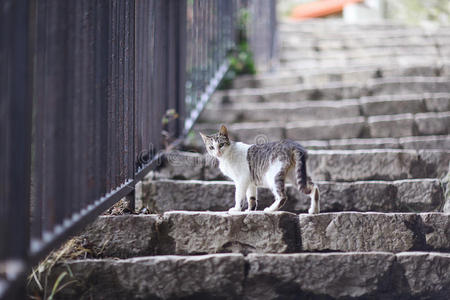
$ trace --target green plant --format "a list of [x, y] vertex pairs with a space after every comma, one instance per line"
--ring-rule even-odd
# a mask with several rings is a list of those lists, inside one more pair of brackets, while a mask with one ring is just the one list
[[246, 9], [241, 9], [238, 20], [237, 29], [237, 39], [236, 46], [228, 55], [230, 66], [228, 71], [225, 75], [218, 89], [229, 89], [232, 85], [232, 81], [239, 75], [251, 74], [255, 74], [256, 72], [253, 55], [249, 46], [247, 38], [247, 26], [250, 16]]

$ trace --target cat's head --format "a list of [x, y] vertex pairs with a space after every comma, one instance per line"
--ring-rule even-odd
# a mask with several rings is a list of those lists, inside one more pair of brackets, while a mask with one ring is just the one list
[[208, 153], [214, 157], [219, 158], [227, 154], [230, 148], [231, 143], [230, 142], [227, 129], [223, 124], [218, 133], [210, 135], [206, 135], [200, 132], [200, 134], [205, 144]]

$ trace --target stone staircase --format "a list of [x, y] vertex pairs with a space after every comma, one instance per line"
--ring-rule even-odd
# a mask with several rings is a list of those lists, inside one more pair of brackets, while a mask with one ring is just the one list
[[450, 193], [448, 188], [450, 155], [450, 64], [450, 30], [442, 29], [432, 32], [396, 24], [348, 25], [336, 20], [296, 23], [286, 22], [280, 23], [281, 61], [277, 73], [239, 77], [231, 90], [216, 92], [201, 117], [194, 131], [217, 131], [219, 123], [226, 123], [233, 138], [250, 143], [271, 141], [286, 138], [297, 140], [309, 149], [308, 172], [320, 188], [322, 214], [306, 215], [310, 199], [291, 188], [287, 189], [288, 201], [283, 211], [272, 213], [261, 212], [273, 201], [268, 189], [258, 188], [258, 212], [229, 214], [224, 212], [234, 205], [234, 184], [225, 179], [211, 158], [202, 154], [203, 146], [198, 134], [186, 142], [185, 151], [168, 152], [160, 169], [150, 174], [142, 184], [138, 204], [151, 214], [101, 216], [80, 237], [89, 248], [102, 250], [97, 258], [68, 261], [53, 268], [53, 278], [68, 267], [78, 280], [58, 293], [61, 298], [82, 299], [450, 299]]

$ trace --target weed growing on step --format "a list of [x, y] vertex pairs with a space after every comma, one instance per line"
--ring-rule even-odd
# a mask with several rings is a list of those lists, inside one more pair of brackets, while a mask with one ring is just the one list
[[[102, 258], [104, 250], [108, 242], [104, 243], [101, 247], [93, 247], [85, 240], [79, 237], [74, 237], [63, 245], [61, 248], [50, 253], [37, 267], [33, 268], [31, 273], [28, 278], [27, 289], [28, 295], [30, 299], [40, 299], [47, 300], [56, 299], [59, 292], [66, 288], [70, 288], [74, 286], [81, 286], [83, 285], [73, 274], [70, 268], [66, 263], [66, 261], [70, 260], [94, 258]], [[58, 267], [56, 271], [54, 270]]]

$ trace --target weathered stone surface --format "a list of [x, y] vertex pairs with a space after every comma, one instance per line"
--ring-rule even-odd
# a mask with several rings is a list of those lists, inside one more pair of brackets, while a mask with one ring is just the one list
[[88, 248], [93, 249], [99, 256], [106, 257], [115, 257], [124, 258], [138, 256], [152, 255], [156, 254], [156, 250], [158, 242], [157, 231], [157, 225], [160, 220], [160, 216], [156, 215], [123, 215], [121, 216], [101, 216], [97, 218], [95, 222], [88, 226], [80, 236], [84, 240]]
[[246, 259], [250, 266], [245, 285], [245, 299], [304, 299], [369, 298], [369, 296], [378, 295], [393, 291], [392, 287], [391, 274], [395, 258], [394, 254], [384, 253], [332, 253], [310, 254], [304, 253], [300, 254], [267, 255], [257, 254], [249, 254]]
[[420, 157], [421, 164], [413, 171], [419, 173], [424, 172], [425, 176], [421, 177], [437, 178], [441, 178], [445, 176], [450, 170], [450, 150], [417, 150]]
[[402, 78], [379, 79], [372, 82], [368, 85], [369, 90], [371, 91], [371, 95], [390, 95], [403, 94], [426, 93], [424, 92], [433, 93], [450, 93], [450, 86], [448, 83], [448, 79], [444, 78], [434, 77], [418, 77], [414, 78], [406, 77]]
[[432, 249], [434, 251], [448, 251], [450, 248], [450, 214], [446, 213], [424, 213], [420, 214], [424, 227], [425, 241], [428, 249]]
[[300, 214], [300, 221], [302, 250], [307, 251], [379, 251], [398, 252], [419, 249], [424, 246], [411, 227], [415, 224], [419, 224], [419, 216], [414, 214], [392, 214], [370, 213], [328, 213], [316, 215], [312, 215]]
[[228, 90], [228, 101], [232, 103], [253, 102], [294, 102], [310, 100], [327, 100], [354, 99], [367, 94], [367, 92], [363, 86], [339, 83], [330, 83], [326, 85], [318, 87], [312, 87], [301, 85], [263, 88], [257, 89], [246, 89]]
[[385, 150], [374, 149], [372, 150], [314, 150], [309, 151], [309, 157], [307, 162], [308, 168], [308, 172], [314, 180], [325, 180], [350, 181], [375, 179], [382, 180], [393, 180], [413, 178], [435, 178], [440, 177], [446, 174], [450, 158], [450, 151], [438, 150], [395, 150], [397, 149]]
[[164, 227], [160, 228], [162, 236], [161, 245], [162, 253], [175, 254], [196, 254], [230, 252], [236, 252], [249, 253], [253, 252], [276, 253], [294, 252], [300, 250], [298, 226], [298, 217], [294, 214], [283, 212], [279, 212], [268, 214], [260, 212], [230, 214], [226, 213], [198, 212], [169, 212], [164, 214]]
[[401, 148], [406, 149], [439, 149], [446, 150], [450, 149], [450, 136], [417, 136], [413, 137], [408, 137], [400, 138], [399, 141]]
[[396, 189], [396, 206], [398, 211], [410, 212], [433, 211], [440, 211], [444, 201], [443, 189], [438, 179], [427, 179], [424, 178], [420, 179], [415, 179], [394, 181], [393, 185]]
[[364, 97], [360, 99], [363, 114], [367, 116], [380, 115], [405, 114], [403, 113], [416, 113], [425, 112], [426, 110], [422, 97], [408, 96], [379, 96], [377, 97]]
[[438, 93], [434, 94], [426, 95], [425, 100], [425, 102], [426, 110], [430, 112], [439, 112], [450, 111], [450, 94], [446, 93]]
[[[395, 65], [406, 66], [415, 64], [420, 59], [422, 64], [427, 62], [432, 66], [440, 61], [433, 55], [426, 55], [424, 56], [412, 54], [414, 55], [398, 56], [386, 56], [382, 55], [375, 57], [361, 57], [339, 58], [332, 58], [316, 60], [305, 59], [301, 60], [292, 61], [288, 63], [281, 63], [279, 69], [283, 71], [289, 71], [296, 72], [300, 70], [310, 69], [315, 70], [326, 69], [334, 67], [358, 67], [372, 65]], [[407, 93], [407, 89], [401, 89], [396, 93]], [[433, 88], [425, 86], [425, 91], [431, 92]], [[390, 91], [374, 91], [376, 92], [385, 93]]]
[[[363, 117], [357, 117], [337, 119], [327, 119], [325, 115], [319, 120], [311, 120], [288, 122], [256, 122], [236, 123], [229, 126], [230, 135], [233, 139], [251, 144], [272, 141], [276, 141], [285, 138], [300, 140], [315, 140], [346, 139], [367, 137], [378, 138], [409, 137], [416, 135], [446, 135], [450, 127], [450, 113], [445, 113], [401, 114], [393, 115], [371, 116], [367, 120]], [[205, 123], [196, 127], [198, 131], [217, 132], [218, 125]]]
[[160, 164], [160, 167], [156, 171], [151, 174], [151, 177], [157, 179], [163, 178], [182, 179], [204, 179], [204, 174], [203, 170], [205, 165], [205, 161], [204, 156], [198, 153], [183, 152], [177, 151], [172, 151], [165, 154]]
[[437, 299], [442, 300], [447, 299], [450, 294], [450, 254], [444, 253], [436, 253], [414, 252], [412, 253], [400, 253], [396, 255], [397, 259], [396, 263], [400, 268], [405, 282], [402, 288], [404, 295], [416, 299]]
[[395, 137], [414, 136], [414, 116], [411, 114], [402, 114], [400, 115], [391, 115], [375, 116], [369, 117], [367, 121], [371, 137]]
[[414, 252], [405, 252], [396, 254], [380, 252], [363, 253], [353, 252], [351, 253], [308, 253], [286, 254], [250, 254], [246, 257], [240, 254], [221, 254], [194, 256], [167, 256], [145, 257], [122, 260], [90, 260], [68, 261], [53, 268], [48, 282], [54, 282], [58, 276], [69, 267], [76, 280], [67, 286], [58, 293], [58, 299], [223, 299], [341, 299], [447, 299], [450, 292], [450, 254], [444, 253]]
[[[417, 76], [436, 76], [442, 67], [428, 64], [422, 65], [415, 64], [414, 66], [399, 66], [385, 65], [357, 67], [346, 66], [342, 68], [335, 68], [320, 70], [310, 70], [300, 69], [296, 72], [283, 72], [279, 70], [273, 73], [254, 75], [249, 76], [247, 75], [241, 76], [233, 82], [233, 89], [275, 87], [286, 85], [306, 84], [311, 85], [325, 84], [333, 82], [354, 83], [364, 82], [377, 77], [394, 77]], [[399, 41], [400, 45], [405, 41]], [[360, 50], [365, 51], [362, 47]], [[298, 51], [297, 47], [294, 51]]]
[[361, 139], [355, 138], [353, 139], [345, 139], [329, 140], [329, 149], [355, 150], [362, 149], [400, 149], [401, 147], [398, 142], [398, 139], [394, 138], [379, 138]]
[[445, 150], [450, 149], [450, 136], [444, 135], [438, 136], [414, 136], [398, 138], [373, 138], [363, 139], [359, 138], [349, 139], [321, 140], [307, 140], [299, 141], [304, 147], [310, 150], [351, 150], [374, 149], [434, 149], [438, 150], [440, 149]]
[[[443, 192], [439, 180], [433, 179], [414, 179], [410, 180], [390, 181], [329, 182], [316, 182], [320, 190], [322, 212], [351, 211], [414, 212], [437, 211], [441, 209], [444, 199]], [[226, 211], [234, 205], [235, 186], [232, 182], [222, 181], [185, 181], [162, 180], [158, 181], [148, 181], [143, 184], [143, 204], [152, 212], [163, 212], [173, 210], [204, 211], [208, 210], [215, 211]], [[310, 198], [291, 186], [287, 186], [288, 200], [281, 210], [295, 213], [306, 212], [310, 204]], [[274, 197], [270, 190], [265, 188], [258, 188], [257, 196], [258, 200], [258, 210], [262, 210], [273, 203]]]
[[157, 181], [151, 181], [143, 183], [143, 195], [144, 193], [143, 204], [152, 212], [162, 213], [166, 211], [175, 210], [202, 211], [208, 210], [215, 211], [225, 211], [234, 206], [234, 200], [235, 186], [233, 182], [225, 181], [191, 181], [169, 180], [159, 180]]
[[422, 135], [444, 135], [449, 134], [450, 122], [450, 112], [445, 112], [441, 113], [429, 113], [417, 114], [415, 117], [415, 123], [417, 127], [418, 133]]
[[54, 282], [57, 276], [69, 267], [77, 280], [60, 291], [57, 295], [59, 299], [158, 299], [240, 299], [243, 291], [245, 261], [243, 256], [239, 254], [215, 254], [217, 255], [194, 256], [166, 256], [146, 257], [123, 260], [114, 260], [110, 259], [94, 260], [69, 261], [55, 268], [52, 273], [54, 278], [49, 282]]
[[432, 55], [439, 56], [438, 49], [433, 45], [423, 45], [419, 46], [409, 45], [402, 47], [377, 47], [355, 48], [341, 50], [329, 49], [319, 52], [312, 49], [308, 51], [292, 51], [287, 49], [280, 54], [280, 61], [283, 63], [300, 60], [310, 60], [335, 59], [346, 59], [350, 60], [360, 58], [373, 58], [387, 56], [394, 57], [398, 57], [406, 52], [409, 55], [415, 55], [419, 54], [428, 55]]
[[281, 122], [259, 122], [255, 123], [240, 123], [233, 125], [229, 126], [229, 130], [233, 133], [235, 140], [251, 144], [255, 144], [276, 141], [278, 141], [285, 138], [285, 128]]
[[297, 140], [329, 139], [352, 138], [360, 137], [364, 135], [366, 126], [365, 118], [361, 117], [357, 117], [355, 118], [338, 119], [317, 121], [291, 122], [286, 124], [286, 137], [290, 139]]
[[449, 166], [449, 170], [446, 176], [444, 177], [442, 181], [442, 185], [444, 189], [444, 204], [443, 211], [447, 213], [450, 213], [450, 164]]
[[360, 115], [358, 100], [326, 101], [322, 101], [304, 101], [297, 103], [286, 103], [282, 102], [278, 103], [244, 104], [236, 104], [231, 106], [207, 108], [202, 114], [200, 118], [200, 122], [206, 122], [218, 124], [221, 123], [232, 123], [244, 121], [248, 122], [269, 121], [281, 121], [314, 120], [326, 117], [341, 118], [355, 117]]

